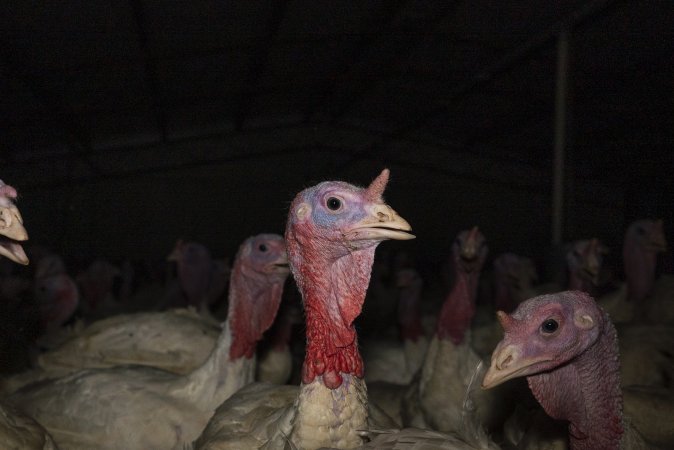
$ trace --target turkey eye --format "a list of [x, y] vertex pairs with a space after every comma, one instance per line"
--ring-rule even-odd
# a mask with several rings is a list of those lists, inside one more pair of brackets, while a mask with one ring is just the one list
[[264, 244], [260, 244], [259, 247], [258, 247], [261, 252], [266, 252], [267, 250], [267, 246]]
[[340, 199], [334, 197], [330, 197], [329, 199], [328, 197], [326, 204], [329, 210], [336, 211], [340, 209], [342, 205], [342, 203]]
[[547, 319], [541, 326], [541, 330], [545, 333], [551, 333], [555, 332], [558, 328], [558, 322], [552, 319]]

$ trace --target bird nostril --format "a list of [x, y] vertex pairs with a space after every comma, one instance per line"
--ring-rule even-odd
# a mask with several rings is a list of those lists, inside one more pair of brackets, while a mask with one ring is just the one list
[[505, 357], [505, 360], [501, 361], [499, 365], [498, 366], [499, 370], [502, 370], [508, 367], [512, 360], [512, 355], [508, 355], [506, 359]]
[[389, 215], [383, 212], [377, 212], [377, 216], [380, 222], [390, 221], [391, 219]]

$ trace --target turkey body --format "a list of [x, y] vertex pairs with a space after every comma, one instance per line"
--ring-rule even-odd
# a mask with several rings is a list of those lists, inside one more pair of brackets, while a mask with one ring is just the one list
[[50, 431], [58, 444], [66, 448], [81, 449], [180, 449], [197, 437], [218, 405], [243, 386], [253, 381], [255, 368], [255, 345], [274, 320], [280, 301], [284, 282], [289, 272], [283, 239], [279, 236], [263, 234], [249, 238], [240, 246], [230, 284], [230, 308], [228, 320], [223, 327], [216, 344], [206, 361], [187, 375], [179, 375], [154, 368], [137, 366], [120, 366], [108, 369], [87, 369], [57, 380], [51, 380], [27, 386], [7, 399], [17, 407], [31, 415]]
[[59, 450], [50, 435], [46, 432], [44, 428], [32, 419], [9, 405], [0, 404], [0, 440], [3, 449], [12, 450]]
[[[184, 443], [196, 437], [218, 404], [218, 397], [223, 398], [253, 379], [254, 361], [245, 358], [235, 361], [227, 361], [226, 367], [213, 374], [218, 380], [210, 380], [206, 370], [194, 372], [194, 377], [179, 376], [156, 368], [133, 366], [120, 366], [110, 369], [87, 369], [62, 378], [31, 385], [18, 391], [8, 398], [10, 402], [37, 419], [52, 435], [59, 446], [68, 449], [141, 449], [154, 448], [181, 449]], [[223, 333], [221, 347], [226, 348], [232, 343], [226, 327]], [[203, 388], [209, 380], [209, 388]]]
[[205, 320], [192, 309], [177, 309], [164, 312], [139, 313], [119, 315], [97, 321], [81, 330], [57, 348], [41, 354], [37, 359], [37, 368], [5, 379], [2, 383], [2, 391], [6, 394], [16, 391], [21, 387], [40, 380], [62, 377], [79, 370], [93, 368], [107, 368], [123, 365], [139, 365], [155, 367], [178, 374], [187, 374], [205, 362], [216, 342], [221, 328]]
[[[0, 443], [3, 449], [12, 450], [59, 450], [49, 433], [43, 427], [34, 420], [11, 406], [3, 402], [0, 406]], [[20, 242], [27, 240], [28, 236], [18, 209], [13, 202], [17, 195], [16, 189], [6, 184], [0, 180], [0, 216], [4, 225], [0, 228], [0, 254], [19, 264], [28, 264], [28, 259]]]

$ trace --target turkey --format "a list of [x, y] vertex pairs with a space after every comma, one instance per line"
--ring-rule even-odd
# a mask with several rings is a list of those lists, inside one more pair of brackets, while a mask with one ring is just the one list
[[209, 307], [215, 304], [222, 295], [226, 287], [229, 270], [221, 263], [213, 260], [209, 251], [204, 245], [196, 242], [186, 242], [179, 240], [168, 257], [168, 261], [175, 261], [177, 266], [177, 272], [179, 283], [188, 305], [194, 307], [207, 318], [212, 318]]
[[[512, 312], [518, 304], [527, 299], [541, 294], [557, 292], [566, 289], [583, 291], [592, 294], [596, 289], [599, 282], [603, 259], [608, 250], [597, 238], [578, 240], [565, 245], [565, 254], [567, 278], [565, 287], [555, 282], [536, 285], [532, 284], [539, 278], [534, 264], [531, 259], [510, 253], [502, 254], [494, 260], [494, 305], [497, 310]], [[477, 327], [473, 330], [473, 346], [481, 356], [488, 356], [501, 338], [501, 329], [497, 322], [490, 320], [488, 324]]]
[[[648, 319], [659, 323], [673, 318], [663, 312], [663, 306], [658, 304], [658, 297], [653, 296], [655, 285], [657, 260], [658, 254], [664, 252], [668, 246], [663, 232], [662, 221], [643, 219], [633, 222], [626, 231], [623, 247], [623, 260], [626, 283], [617, 291], [599, 299], [599, 304], [611, 317], [614, 323], [622, 323], [631, 322], [635, 319], [641, 320]], [[669, 289], [664, 289], [665, 299], [670, 311], [674, 311], [674, 285]], [[651, 314], [651, 309], [660, 310], [660, 314]], [[665, 284], [671, 284], [671, 277], [666, 277]]]
[[206, 361], [191, 373], [181, 376], [154, 368], [138, 366], [121, 366], [109, 369], [92, 369], [80, 371], [66, 377], [24, 387], [7, 399], [15, 406], [34, 417], [49, 430], [59, 445], [69, 449], [180, 449], [197, 437], [218, 405], [236, 391], [254, 379], [256, 343], [274, 320], [280, 301], [284, 282], [289, 272], [283, 239], [279, 235], [263, 234], [246, 239], [241, 245], [234, 266], [230, 289], [229, 315], [215, 347]]
[[394, 426], [393, 422], [367, 401], [367, 392], [363, 379], [363, 365], [359, 352], [353, 320], [360, 314], [370, 276], [376, 246], [385, 239], [411, 240], [410, 225], [381, 199], [389, 174], [386, 169], [366, 188], [362, 189], [343, 182], [324, 182], [300, 192], [291, 204], [286, 231], [286, 238], [291, 268], [304, 302], [307, 327], [307, 347], [300, 388], [255, 383], [245, 387], [220, 406], [199, 439], [194, 444], [194, 449], [211, 450], [255, 448], [275, 449], [360, 448], [409, 448], [428, 438], [426, 448], [476, 448], [455, 437], [445, 436], [443, 441], [457, 443], [451, 447], [429, 447], [439, 434], [431, 432], [432, 437], [424, 430], [396, 430], [385, 433], [387, 447], [364, 444], [366, 436]]
[[[155, 367], [179, 374], [187, 374], [203, 363], [211, 352], [220, 333], [221, 329], [212, 317], [199, 314], [192, 308], [154, 312], [145, 312], [117, 315], [96, 321], [84, 328], [81, 321], [62, 335], [66, 336], [58, 346], [49, 345], [50, 351], [38, 355], [35, 369], [4, 379], [0, 385], [0, 390], [6, 394], [13, 392], [23, 386], [43, 379], [60, 377], [84, 368], [103, 368], [129, 364], [135, 364]], [[56, 256], [47, 256], [42, 258], [36, 273], [42, 276], [64, 270], [62, 260]], [[196, 277], [186, 276], [187, 283]], [[41, 346], [45, 347], [45, 339], [40, 339]], [[54, 343], [53, 337], [49, 342]]]
[[78, 308], [79, 302], [79, 291], [75, 282], [66, 272], [64, 263], [58, 255], [49, 255], [39, 260], [33, 283], [33, 297], [39, 310], [40, 326], [43, 335], [39, 341], [41, 348], [54, 348], [67, 339], [70, 333], [62, 327], [72, 316]]
[[518, 304], [534, 295], [533, 284], [538, 280], [538, 276], [534, 262], [530, 258], [511, 253], [506, 253], [495, 258], [493, 263], [494, 269], [494, 305], [497, 310], [502, 310], [506, 312], [510, 312], [514, 310]]
[[257, 365], [256, 378], [257, 381], [266, 382], [274, 384], [284, 384], [288, 382], [292, 374], [293, 366], [293, 360], [290, 347], [290, 343], [294, 326], [302, 322], [301, 310], [293, 305], [282, 305], [275, 323], [269, 331], [270, 335], [265, 350], [260, 352]]
[[428, 340], [424, 333], [421, 314], [421, 293], [423, 286], [423, 280], [416, 270], [407, 268], [397, 270], [395, 277], [395, 281], [398, 291], [398, 304], [397, 313], [401, 342], [390, 339], [374, 339], [366, 341], [363, 347], [363, 358], [367, 368], [364, 379], [368, 382], [383, 381], [402, 385], [410, 383], [413, 377], [421, 366], [428, 346]]
[[591, 296], [595, 291], [596, 287], [599, 283], [599, 277], [603, 262], [603, 256], [609, 251], [595, 238], [584, 240], [578, 240], [570, 244], [567, 250], [566, 257], [568, 272], [568, 290], [577, 290], [589, 293]]
[[108, 261], [101, 259], [97, 259], [84, 271], [78, 274], [76, 278], [79, 286], [82, 298], [81, 305], [82, 312], [87, 321], [90, 321], [106, 317], [121, 312], [122, 306], [115, 297], [112, 291], [114, 280], [120, 276], [120, 270]]
[[662, 275], [656, 282], [656, 266], [658, 254], [666, 250], [667, 244], [663, 231], [662, 221], [643, 220], [634, 221], [626, 231], [623, 250], [623, 260], [626, 279], [626, 283], [617, 291], [601, 297], [598, 302], [616, 324], [621, 344], [621, 380], [623, 386], [640, 385], [669, 388], [674, 377], [674, 355], [671, 350], [674, 346], [674, 277], [670, 275]]
[[167, 311], [118, 315], [97, 321], [82, 329], [79, 322], [73, 328], [71, 337], [55, 349], [43, 353], [37, 356], [36, 368], [3, 379], [0, 383], [0, 391], [6, 395], [11, 393], [26, 385], [45, 379], [61, 377], [86, 368], [106, 368], [122, 365], [135, 364], [155, 367], [178, 374], [187, 374], [202, 364], [207, 359], [215, 344], [221, 331], [220, 327], [205, 321], [194, 309], [174, 309]]
[[15, 262], [26, 266], [29, 262], [28, 258], [20, 242], [27, 240], [28, 236], [23, 224], [23, 219], [13, 200], [18, 196], [16, 189], [0, 180], [0, 255], [4, 256]]
[[[28, 450], [58, 450], [51, 437], [40, 424], [11, 406], [0, 402], [0, 441], [2, 448]], [[27, 240], [28, 236], [18, 209], [12, 201], [18, 196], [16, 190], [0, 180], [0, 254], [19, 264], [27, 265], [29, 261], [20, 242]]]
[[555, 294], [539, 296], [523, 302], [512, 315], [498, 311], [497, 316], [504, 330], [504, 337], [493, 352], [491, 365], [482, 382], [483, 388], [489, 389], [513, 378], [526, 376], [530, 388], [539, 403], [552, 418], [569, 421], [569, 441], [572, 450], [590, 449], [647, 448], [641, 436], [623, 416], [623, 397], [620, 387], [617, 333], [607, 314], [600, 309], [588, 294], [578, 291], [567, 291]]
[[[452, 246], [452, 263], [454, 284], [441, 309], [434, 336], [429, 347], [418, 378], [411, 384], [402, 402], [402, 419], [405, 424], [425, 428], [429, 427], [444, 432], [454, 432], [464, 427], [464, 411], [463, 400], [475, 368], [482, 361], [472, 347], [470, 329], [472, 320], [476, 310], [475, 302], [479, 277], [488, 253], [485, 238], [476, 226], [474, 228], [459, 233]], [[494, 395], [478, 392], [474, 398], [480, 423], [489, 427], [497, 425], [501, 415], [494, 403]]]
[[[343, 182], [324, 182], [300, 192], [291, 204], [286, 230], [286, 241], [291, 269], [302, 297], [305, 310], [307, 342], [300, 388], [288, 386], [275, 387], [262, 383], [249, 385], [220, 406], [195, 445], [198, 449], [284, 448], [287, 442], [298, 448], [315, 449], [321, 447], [352, 448], [364, 443], [359, 431], [367, 429], [376, 419], [368, 409], [366, 388], [363, 379], [363, 363], [359, 353], [356, 333], [353, 322], [360, 313], [370, 278], [375, 249], [385, 239], [412, 239], [409, 224], [381, 200], [388, 178], [388, 170], [384, 170], [365, 190]], [[382, 425], [387, 428], [396, 425], [390, 420]]]

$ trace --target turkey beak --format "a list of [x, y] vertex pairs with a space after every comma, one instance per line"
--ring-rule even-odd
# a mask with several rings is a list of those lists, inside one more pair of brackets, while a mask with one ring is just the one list
[[14, 241], [8, 240], [2, 240], [0, 243], [0, 255], [4, 256], [15, 262], [19, 264], [25, 265], [29, 265], [29, 260], [24, 250], [20, 244]]
[[491, 364], [483, 379], [482, 384], [482, 389], [489, 389], [499, 385], [511, 379], [531, 374], [535, 372], [534, 365], [550, 360], [544, 357], [534, 358], [529, 358], [523, 357], [521, 349], [518, 346], [510, 344], [505, 346], [502, 341], [496, 348], [491, 359]]
[[177, 248], [176, 247], [167, 257], [167, 261], [178, 261], [180, 258], [180, 250]]
[[19, 264], [26, 265], [30, 262], [24, 250], [18, 241], [24, 241], [28, 239], [28, 235], [26, 230], [23, 225], [23, 221], [20, 213], [17, 207], [13, 205], [12, 206], [0, 208], [0, 234], [8, 238], [0, 240], [0, 254]]
[[597, 286], [599, 279], [600, 267], [600, 263], [596, 258], [592, 257], [584, 267], [585, 272], [589, 275], [590, 280]]
[[401, 217], [389, 206], [385, 204], [374, 204], [368, 210], [368, 215], [363, 219], [352, 226], [346, 231], [345, 236], [350, 240], [385, 240], [389, 239], [400, 240], [408, 240], [416, 238], [413, 234], [409, 233], [411, 227], [407, 221]]
[[663, 253], [667, 251], [667, 243], [664, 237], [650, 241], [650, 246], [654, 251]]
[[477, 255], [477, 250], [475, 244], [475, 243], [471, 242], [461, 248], [460, 257], [467, 261], [470, 261], [475, 259]]
[[26, 230], [23, 225], [23, 220], [19, 211], [13, 204], [12, 206], [0, 208], [0, 234], [1, 234], [15, 241], [24, 241], [28, 239], [28, 235]]
[[289, 263], [286, 252], [283, 252], [281, 256], [277, 260], [271, 264], [271, 271], [282, 274], [289, 274], [290, 272]]

